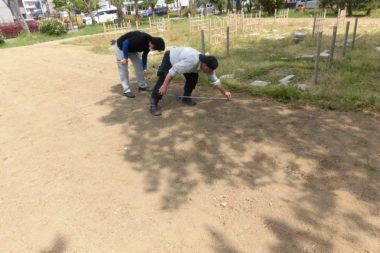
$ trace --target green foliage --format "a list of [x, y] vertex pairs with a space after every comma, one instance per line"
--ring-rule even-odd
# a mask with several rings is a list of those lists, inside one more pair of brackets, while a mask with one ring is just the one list
[[[89, 10], [84, 0], [53, 0], [54, 5], [56, 10], [67, 11], [72, 10], [76, 10], [85, 13], [89, 12]], [[89, 4], [91, 8], [92, 9], [96, 9], [99, 7], [98, 2], [99, 1], [93, 0], [86, 0]]]
[[44, 21], [40, 27], [40, 32], [45, 34], [52, 35], [61, 35], [67, 33], [67, 31], [64, 23], [56, 19], [52, 19], [50, 20]]
[[0, 31], [0, 44], [6, 43], [5, 42], [5, 41], [4, 37]]
[[143, 0], [143, 6], [146, 7], [151, 7], [153, 9], [157, 2], [157, 0]]
[[182, 17], [183, 16], [188, 16], [190, 14], [193, 16], [197, 14], [195, 9], [187, 8], [185, 8], [181, 10]]
[[216, 6], [219, 11], [220, 12], [221, 12], [227, 3], [227, 0], [210, 0], [210, 3], [212, 3]]
[[258, 0], [259, 3], [263, 6], [264, 10], [265, 11], [266, 11], [271, 15], [273, 15], [275, 13], [275, 9], [280, 9], [284, 4], [284, 0]]

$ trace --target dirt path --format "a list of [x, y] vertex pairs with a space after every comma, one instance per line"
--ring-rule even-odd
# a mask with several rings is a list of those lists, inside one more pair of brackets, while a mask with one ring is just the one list
[[[360, 113], [333, 112], [290, 108], [284, 105], [243, 95], [235, 95], [236, 100], [228, 103], [214, 102], [201, 102], [194, 109], [183, 106], [172, 99], [164, 99], [164, 117], [154, 118], [147, 111], [149, 94], [140, 94], [133, 100], [121, 96], [115, 64], [112, 56], [95, 55], [83, 47], [52, 44], [0, 50], [0, 252], [72, 253], [169, 252], [233, 253], [264, 252], [377, 252], [380, 247], [380, 123], [377, 118]], [[199, 95], [219, 95], [209, 88], [201, 87], [196, 90]], [[178, 85], [171, 88], [173, 93], [181, 91]]]

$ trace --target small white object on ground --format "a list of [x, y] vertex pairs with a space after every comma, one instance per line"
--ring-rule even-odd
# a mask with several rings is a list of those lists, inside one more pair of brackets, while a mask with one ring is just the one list
[[330, 55], [330, 50], [324, 50], [324, 51], [320, 53], [320, 57], [329, 57]]
[[244, 72], [246, 70], [242, 68], [237, 68], [236, 71], [239, 72]]
[[302, 58], [314, 58], [314, 55], [306, 54], [305, 54], [300, 57]]
[[376, 50], [380, 52], [380, 47], [376, 47]]
[[228, 74], [220, 76], [220, 79], [230, 79], [234, 78], [234, 74]]
[[288, 85], [290, 82], [295, 76], [296, 75], [289, 75], [284, 78], [280, 80], [279, 79], [279, 84], [282, 85]]
[[263, 81], [259, 80], [257, 80], [250, 83], [251, 86], [266, 86], [270, 84], [270, 82]]
[[294, 85], [296, 86], [300, 89], [304, 91], [305, 91], [309, 89], [309, 85], [305, 84], [298, 84]]
[[223, 201], [220, 203], [220, 206], [225, 207], [227, 206], [227, 202]]

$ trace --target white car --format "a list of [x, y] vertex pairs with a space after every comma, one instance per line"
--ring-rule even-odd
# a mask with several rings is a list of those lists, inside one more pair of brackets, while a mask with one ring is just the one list
[[[115, 22], [117, 19], [117, 9], [104, 9], [102, 10], [98, 10], [96, 14], [94, 14], [94, 18], [96, 23], [103, 23], [109, 21]], [[82, 23], [85, 24], [92, 24], [92, 21], [90, 16], [87, 16], [82, 19]]]
[[301, 0], [296, 3], [296, 8], [302, 5], [302, 6], [306, 8], [304, 9], [311, 8], [319, 8], [319, 5], [318, 0]]

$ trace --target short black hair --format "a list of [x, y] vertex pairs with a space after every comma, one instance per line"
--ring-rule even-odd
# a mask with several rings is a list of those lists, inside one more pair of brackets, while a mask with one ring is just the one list
[[160, 37], [152, 37], [152, 40], [151, 41], [154, 46], [154, 50], [162, 51], [165, 50], [165, 44], [164, 40]]
[[212, 56], [207, 56], [203, 54], [201, 54], [200, 53], [199, 58], [201, 62], [206, 64], [207, 66], [213, 70], [217, 69], [218, 65], [218, 61], [216, 57]]

